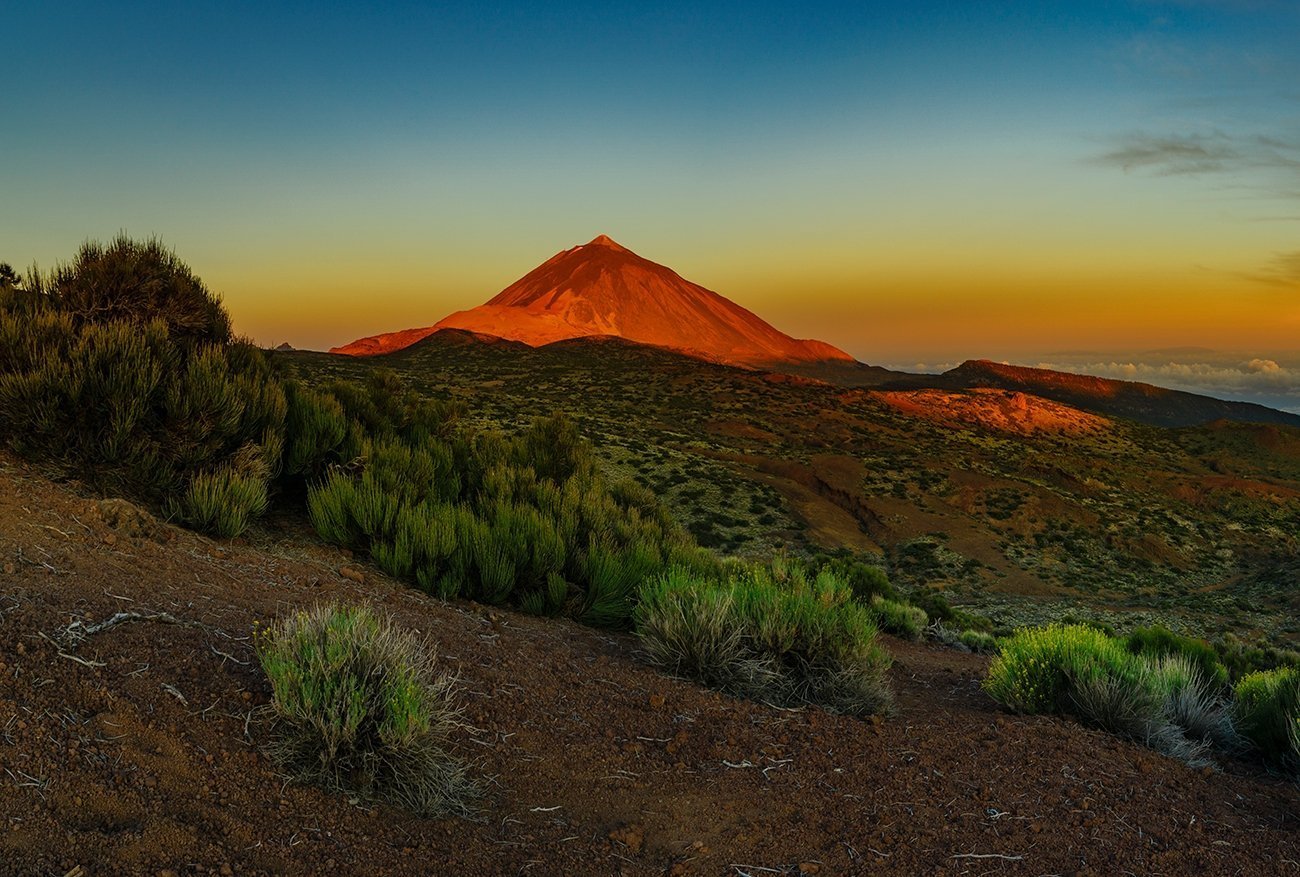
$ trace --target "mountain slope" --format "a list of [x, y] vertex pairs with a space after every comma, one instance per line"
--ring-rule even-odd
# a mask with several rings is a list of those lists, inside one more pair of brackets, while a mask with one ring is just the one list
[[559, 253], [479, 307], [451, 314], [432, 327], [413, 329], [361, 339], [330, 352], [367, 356], [402, 349], [441, 329], [458, 329], [538, 346], [566, 339], [607, 335], [679, 351], [724, 363], [757, 366], [785, 363], [855, 362], [848, 354], [822, 341], [794, 339], [771, 326], [753, 313], [718, 294], [685, 279], [667, 267], [646, 260], [602, 234], [589, 243]]
[[971, 360], [941, 375], [914, 375], [881, 384], [882, 389], [965, 389], [988, 388], [1028, 393], [1098, 414], [1125, 418], [1154, 426], [1179, 427], [1202, 425], [1218, 420], [1300, 426], [1300, 416], [1252, 403], [1220, 400], [1212, 397], [1140, 383], [998, 363], [987, 360]]

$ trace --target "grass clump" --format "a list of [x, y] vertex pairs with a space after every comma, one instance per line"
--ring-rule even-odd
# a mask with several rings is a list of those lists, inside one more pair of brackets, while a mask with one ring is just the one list
[[871, 598], [870, 607], [880, 628], [887, 632], [906, 639], [919, 640], [928, 622], [928, 616], [924, 610], [900, 600], [893, 600], [879, 596]]
[[1206, 678], [1198, 661], [1181, 652], [1155, 657], [1132, 653], [1125, 642], [1089, 625], [1059, 625], [1021, 630], [999, 642], [1000, 652], [990, 665], [984, 688], [998, 701], [1019, 712], [1072, 715], [1093, 726], [1143, 743], [1195, 765], [1205, 764], [1205, 754], [1211, 746], [1233, 750], [1237, 738], [1230, 711], [1217, 683]]
[[224, 538], [233, 538], [241, 534], [253, 520], [264, 514], [269, 504], [267, 479], [264, 465], [259, 459], [254, 464], [241, 466], [236, 463], [224, 465], [215, 471], [195, 474], [181, 502], [180, 514], [186, 522], [197, 529]]
[[828, 570], [812, 578], [795, 566], [782, 579], [763, 567], [748, 567], [723, 578], [703, 578], [689, 570], [673, 569], [643, 585], [635, 615], [637, 632], [653, 663], [666, 670], [736, 695], [783, 706], [813, 703], [844, 714], [863, 715], [888, 711], [892, 699], [884, 676], [890, 660], [878, 645], [876, 627], [870, 610], [853, 600], [849, 586]]
[[1292, 666], [1268, 671], [1256, 671], [1245, 676], [1235, 685], [1236, 717], [1241, 733], [1269, 761], [1277, 765], [1293, 768], [1300, 767], [1300, 671]]
[[1217, 651], [1207, 642], [1177, 634], [1165, 627], [1157, 626], [1137, 628], [1130, 633], [1126, 641], [1127, 648], [1133, 653], [1155, 658], [1160, 658], [1172, 655], [1180, 655], [1196, 666], [1203, 679], [1218, 686], [1225, 686], [1228, 681], [1228, 670], [1220, 661]]
[[983, 654], [990, 654], [996, 651], [998, 646], [996, 637], [989, 633], [971, 629], [961, 631], [958, 637], [958, 641], [972, 652]]
[[297, 778], [338, 791], [391, 802], [423, 815], [467, 814], [475, 791], [463, 764], [447, 751], [447, 740], [459, 721], [453, 702], [454, 680], [436, 672], [432, 655], [419, 640], [365, 606], [330, 606], [298, 612], [257, 633], [257, 655], [274, 691], [270, 711], [273, 741], [269, 751], [273, 758]]

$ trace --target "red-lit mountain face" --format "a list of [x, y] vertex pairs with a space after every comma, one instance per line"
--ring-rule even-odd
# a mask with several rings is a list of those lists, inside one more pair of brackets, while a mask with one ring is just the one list
[[848, 354], [822, 341], [795, 339], [781, 332], [751, 312], [720, 295], [685, 279], [671, 269], [642, 258], [602, 234], [587, 244], [562, 251], [479, 307], [451, 314], [436, 325], [364, 338], [330, 352], [357, 355], [373, 355], [405, 348], [441, 329], [457, 329], [522, 342], [535, 347], [562, 340], [593, 336], [617, 336], [632, 341], [663, 347], [726, 363], [757, 366], [785, 363], [854, 362]]

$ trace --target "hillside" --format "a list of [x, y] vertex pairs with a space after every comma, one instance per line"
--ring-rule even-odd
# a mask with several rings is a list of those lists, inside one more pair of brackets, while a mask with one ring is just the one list
[[[309, 381], [362, 376], [372, 367], [390, 367], [432, 397], [464, 400], [477, 421], [511, 430], [556, 408], [571, 412], [607, 466], [652, 488], [703, 543], [728, 553], [758, 558], [784, 545], [794, 551], [848, 550], [878, 557], [896, 581], [973, 606], [1005, 624], [1045, 620], [1083, 611], [1124, 628], [1160, 620], [1212, 637], [1228, 632], [1290, 644], [1300, 639], [1300, 584], [1292, 573], [1300, 550], [1300, 430], [1226, 423], [1173, 430], [1095, 416], [1025, 392], [1006, 394], [953, 389], [912, 398], [908, 411], [873, 390], [848, 390], [813, 380], [723, 366], [616, 339], [576, 339], [539, 348], [481, 343], [463, 333], [444, 331], [379, 360], [300, 353], [285, 355], [286, 365]], [[1064, 422], [1087, 428], [1043, 429]]]
[[375, 355], [402, 349], [441, 329], [455, 329], [522, 342], [534, 347], [562, 340], [595, 336], [613, 336], [733, 364], [758, 365], [781, 363], [853, 363], [852, 357], [824, 342], [793, 339], [736, 303], [628, 250], [603, 234], [588, 243], [560, 252], [479, 307], [457, 312], [426, 328], [404, 330], [354, 341], [330, 352], [354, 355]]
[[1221, 400], [1198, 394], [1168, 389], [1144, 383], [1118, 380], [992, 362], [987, 360], [971, 360], [943, 374], [931, 376], [917, 375], [889, 378], [883, 384], [889, 388], [921, 387], [945, 389], [989, 388], [1030, 393], [1088, 411], [1112, 417], [1120, 417], [1156, 426], [1177, 427], [1204, 425], [1218, 419], [1252, 423], [1274, 423], [1300, 427], [1300, 416], [1252, 403]]
[[[1300, 791], [1243, 764], [1213, 776], [1067, 721], [1006, 715], [978, 689], [984, 658], [889, 640], [899, 715], [873, 722], [737, 701], [658, 674], [641, 664], [633, 640], [562, 621], [432, 600], [317, 542], [288, 521], [273, 521], [246, 542], [222, 545], [156, 521], [126, 503], [93, 499], [0, 455], [0, 767], [6, 790], [0, 797], [0, 875], [77, 874], [427, 874], [431, 868], [466, 875], [648, 875], [1001, 873], [1275, 874], [1280, 861], [1300, 859], [1296, 828]], [[482, 818], [423, 820], [384, 806], [371, 808], [285, 781], [259, 750], [266, 737], [254, 711], [270, 694], [249, 647], [252, 624], [319, 600], [370, 600], [436, 642], [443, 664], [460, 675], [467, 724], [457, 746], [487, 787]], [[122, 622], [71, 644], [64, 635], [70, 623], [102, 623], [118, 612], [167, 613], [175, 620]]]

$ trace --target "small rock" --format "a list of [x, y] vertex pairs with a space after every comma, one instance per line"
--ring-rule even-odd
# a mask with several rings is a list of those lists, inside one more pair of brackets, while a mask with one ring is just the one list
[[623, 844], [633, 853], [638, 853], [642, 848], [644, 841], [644, 831], [639, 825], [630, 825], [610, 831], [608, 837], [612, 840]]
[[821, 865], [813, 862], [805, 862], [799, 864], [799, 872], [802, 874], [818, 874], [821, 870]]
[[106, 533], [103, 538], [103, 542], [107, 545], [112, 546], [116, 544], [117, 540], [116, 534], [112, 533]]

